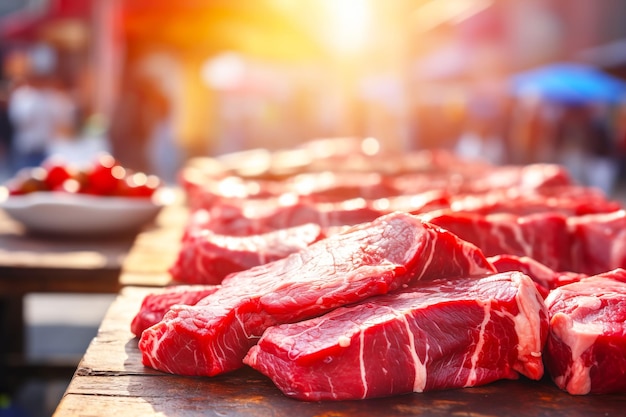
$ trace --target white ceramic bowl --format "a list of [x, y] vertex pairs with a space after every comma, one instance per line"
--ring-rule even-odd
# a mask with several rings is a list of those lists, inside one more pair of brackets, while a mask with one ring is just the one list
[[0, 207], [13, 219], [23, 224], [26, 229], [32, 232], [50, 234], [79, 236], [97, 236], [126, 233], [137, 231], [154, 220], [161, 209], [168, 201], [158, 189], [152, 199], [144, 198], [113, 197], [59, 192], [35, 192], [23, 195], [9, 196], [7, 192], [0, 187]]

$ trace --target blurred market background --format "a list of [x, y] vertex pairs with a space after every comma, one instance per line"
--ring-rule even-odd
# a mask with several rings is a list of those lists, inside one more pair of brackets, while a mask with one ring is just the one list
[[[467, 133], [476, 133], [491, 140], [487, 156], [500, 164], [558, 160], [557, 127], [573, 105], [583, 104], [606, 124], [615, 155], [623, 147], [624, 128], [621, 84], [603, 96], [548, 96], [516, 81], [521, 72], [556, 63], [581, 64], [620, 78], [626, 76], [626, 4], [618, 0], [530, 0], [526, 1], [462, 0], [396, 0], [383, 2], [370, 0], [209, 0], [130, 0], [4, 0], [0, 6], [3, 112], [23, 84], [53, 91], [57, 123], [48, 134], [45, 152], [75, 153], [105, 146], [131, 167], [173, 178], [177, 169], [189, 156], [212, 155], [256, 147], [275, 148], [291, 146], [312, 138], [341, 136], [377, 137], [390, 149], [455, 148]], [[11, 157], [6, 149], [3, 164], [7, 171]], [[9, 143], [8, 126], [3, 129], [2, 140]]]
[[[110, 151], [126, 166], [158, 175], [173, 184], [178, 169], [191, 157], [220, 154], [259, 147], [275, 149], [293, 146], [314, 138], [355, 136], [377, 138], [389, 150], [410, 150], [440, 147], [499, 163], [557, 162], [566, 164], [578, 181], [603, 188], [609, 194], [618, 193], [625, 175], [626, 127], [626, 2], [618, 0], [195, 0], [1, 0], [0, 5], [0, 140], [0, 181], [24, 166], [56, 152], [78, 161], [102, 150]], [[34, 320], [50, 317], [41, 301], [33, 307]], [[76, 316], [83, 307], [74, 307], [69, 316]], [[79, 355], [87, 347], [77, 340]], [[54, 407], [57, 396], [45, 401]], [[94, 328], [102, 317], [95, 314]], [[40, 395], [27, 390], [26, 397]]]

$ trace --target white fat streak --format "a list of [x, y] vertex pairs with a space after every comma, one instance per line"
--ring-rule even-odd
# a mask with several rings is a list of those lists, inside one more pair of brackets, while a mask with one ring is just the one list
[[518, 226], [513, 228], [514, 234], [516, 238], [516, 240], [523, 248], [523, 252], [529, 255], [530, 256], [533, 252], [533, 245], [530, 243], [525, 241], [524, 237], [522, 233], [522, 225], [518, 223], [517, 225]]
[[359, 335], [359, 341], [360, 345], [359, 350], [359, 358], [360, 370], [361, 380], [363, 388], [363, 395], [362, 399], [367, 398], [368, 387], [366, 379], [366, 373], [364, 357], [364, 351], [365, 345], [364, 332], [361, 328]]
[[543, 367], [541, 359], [542, 355], [541, 334], [541, 316], [539, 312], [546, 308], [542, 301], [538, 296], [535, 288], [530, 278], [521, 273], [516, 273], [511, 275], [512, 283], [518, 287], [518, 292], [515, 298], [519, 313], [515, 315], [505, 311], [496, 311], [499, 316], [507, 317], [513, 322], [518, 341], [517, 349], [518, 353], [517, 357], [518, 361], [514, 369], [528, 377], [539, 377], [543, 372]]
[[427, 374], [427, 370], [425, 364], [421, 362], [417, 354], [415, 343], [415, 337], [406, 318], [406, 316], [402, 315], [402, 320], [405, 326], [409, 342], [410, 347], [409, 351], [411, 355], [414, 368], [414, 375], [413, 392], [423, 392], [426, 384]]
[[[582, 323], [574, 320], [570, 335], [567, 341], [572, 351], [573, 357], [577, 359], [590, 347], [595, 343], [598, 337], [603, 331], [604, 326], [600, 323], [596, 323], [592, 322], [588, 323]], [[575, 335], [574, 338], [570, 336]]]
[[242, 318], [238, 312], [235, 312], [235, 318], [240, 327], [242, 331], [242, 332], [247, 339], [257, 339], [261, 336], [259, 335], [249, 334], [247, 331], [245, 324]]
[[564, 373], [563, 375], [556, 376], [554, 379], [555, 384], [573, 395], [585, 395], [589, 393], [591, 389], [590, 367], [585, 367], [581, 361], [576, 361], [571, 363]]
[[[473, 262], [469, 262], [470, 266], [470, 270], [468, 271], [468, 275], [476, 275], [486, 273], [487, 269]], [[475, 256], [473, 252], [475, 248], [471, 245], [463, 245], [463, 253], [466, 259], [470, 260]]]
[[[423, 392], [426, 384], [427, 376], [427, 370], [425, 364], [418, 358], [415, 342], [415, 337], [410, 328], [409, 322], [404, 314], [397, 314], [404, 324], [409, 343], [409, 352], [411, 356], [414, 367], [414, 375], [413, 392]], [[367, 398], [368, 387], [366, 377], [366, 371], [364, 355], [365, 347], [364, 329], [361, 329], [359, 333], [359, 357], [360, 375], [363, 388], [363, 399]]]
[[[510, 229], [513, 233], [514, 238], [517, 243], [523, 248], [522, 251], [528, 255], [532, 254], [532, 245], [524, 240], [521, 226], [518, 222], [517, 226]], [[497, 237], [499, 242], [500, 247], [505, 248], [509, 248], [510, 246], [505, 234], [499, 224], [496, 221], [491, 228], [491, 234]], [[491, 216], [495, 220], [502, 216], [496, 215]]]
[[[427, 260], [424, 264], [424, 266], [421, 271], [420, 275], [415, 278], [416, 280], [420, 280], [422, 277], [428, 266], [432, 261], [434, 254], [434, 246], [432, 243], [431, 235], [429, 233], [429, 239], [427, 240], [430, 251], [428, 255], [428, 259]], [[422, 258], [424, 258], [423, 254], [422, 252]]]
[[540, 359], [536, 360], [533, 364], [528, 364], [528, 360], [532, 358], [541, 358], [542, 354], [541, 333], [541, 316], [540, 312], [543, 310], [547, 313], [545, 305], [543, 301], [538, 295], [535, 287], [530, 278], [521, 273], [511, 275], [512, 280], [518, 287], [518, 293], [516, 297], [516, 302], [520, 313], [513, 318], [516, 333], [518, 337], [518, 358], [522, 364], [531, 366], [531, 367], [520, 370], [523, 374], [526, 370], [533, 372], [532, 366], [542, 368], [534, 370], [543, 373], [543, 366]]
[[[591, 385], [590, 368], [585, 366], [581, 355], [590, 347], [594, 344], [603, 329], [602, 324], [596, 323], [582, 323], [573, 321], [569, 316], [563, 313], [557, 313], [552, 317], [551, 324], [551, 329], [552, 333], [570, 347], [571, 353], [571, 363], [564, 375], [554, 380], [558, 385], [565, 388], [569, 393], [582, 395], [586, 394], [590, 391]], [[569, 381], [565, 382], [569, 377]]]
[[571, 377], [565, 388], [567, 392], [573, 395], [585, 395], [589, 393], [591, 389], [591, 384], [590, 367], [586, 367], [581, 359], [579, 357], [577, 360], [572, 362], [566, 373], [567, 374], [571, 375]]
[[484, 315], [483, 320], [480, 326], [479, 338], [474, 351], [471, 358], [471, 366], [472, 366], [465, 384], [465, 386], [474, 386], [478, 378], [476, 370], [479, 357], [483, 347], [485, 343], [485, 329], [490, 319], [491, 315], [491, 303], [484, 303], [483, 305]]
[[157, 361], [159, 348], [163, 340], [171, 330], [169, 324], [167, 324], [168, 330], [161, 332], [159, 337], [154, 337], [155, 331], [148, 333], [153, 342], [152, 344], [151, 353], [149, 357], [149, 361], [151, 365], [154, 369], [160, 369], [169, 372], [173, 372], [165, 363]]

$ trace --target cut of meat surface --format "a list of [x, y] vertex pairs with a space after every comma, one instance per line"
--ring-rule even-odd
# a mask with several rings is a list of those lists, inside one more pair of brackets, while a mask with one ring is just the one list
[[176, 261], [169, 271], [175, 281], [191, 284], [219, 284], [227, 274], [244, 270], [283, 258], [290, 254], [301, 250], [324, 237], [321, 227], [316, 224], [305, 224], [292, 228], [282, 229], [269, 233], [244, 237], [219, 235], [206, 230], [192, 234], [183, 239]]
[[499, 189], [507, 189], [514, 188], [532, 190], [550, 187], [556, 187], [572, 185], [572, 181], [566, 169], [556, 164], [532, 164], [524, 166], [511, 165], [505, 166], [471, 166], [460, 171], [454, 167], [450, 167], [446, 170], [426, 175], [421, 172], [405, 174], [389, 179], [393, 187], [408, 195], [434, 189], [445, 189], [452, 194], [473, 193], [482, 193]]
[[134, 335], [139, 337], [144, 330], [162, 320], [167, 311], [174, 305], [178, 304], [187, 305], [193, 305], [205, 297], [215, 292], [220, 287], [216, 285], [181, 285], [164, 288], [164, 290], [149, 294], [144, 298], [140, 307], [140, 311], [136, 314], [131, 323], [131, 330]]
[[574, 244], [572, 248], [573, 270], [593, 275], [598, 274], [618, 268], [626, 268], [626, 210], [620, 210], [615, 212], [603, 214], [591, 214], [583, 216], [572, 217], [568, 219], [568, 225]]
[[455, 195], [450, 198], [450, 210], [457, 212], [468, 212], [486, 215], [498, 213], [508, 213], [521, 216], [550, 211], [570, 216], [575, 216], [598, 213], [609, 213], [620, 209], [620, 202], [610, 200], [600, 191], [591, 187], [571, 185], [566, 185], [534, 189], [526, 189], [518, 187], [514, 187], [503, 189], [490, 190], [482, 193], [475, 193]]
[[501, 379], [516, 379], [519, 373], [533, 379], [540, 379], [543, 374], [542, 352], [548, 329], [547, 311], [542, 299], [530, 278], [517, 271], [478, 278], [465, 278], [424, 282], [400, 292], [374, 297], [355, 305], [337, 309], [322, 316], [305, 321], [271, 327], [265, 333], [257, 345], [251, 348], [244, 362], [270, 377], [280, 390], [288, 396], [307, 401], [362, 399], [433, 390], [477, 386]]
[[533, 259], [525, 256], [520, 257], [518, 256], [502, 254], [490, 257], [488, 259], [496, 269], [499, 272], [517, 271], [522, 272], [530, 277], [535, 282], [540, 293], [544, 298], [548, 295], [549, 291], [560, 286], [574, 282], [587, 277], [585, 274], [576, 273], [567, 271], [561, 272], [553, 270]]
[[219, 290], [205, 298], [194, 306], [175, 306], [167, 313], [162, 321], [143, 332], [139, 345], [144, 365], [171, 373], [187, 375], [215, 375], [242, 367], [243, 358], [251, 346], [255, 344], [265, 329], [276, 324], [294, 322], [319, 315], [338, 307], [405, 287], [421, 280], [491, 273], [496, 271], [479, 249], [448, 232], [405, 213], [392, 213], [317, 242], [300, 252], [292, 254], [283, 259], [227, 276]]
[[243, 207], [223, 205], [216, 205], [210, 209], [205, 223], [201, 227], [209, 229], [218, 234], [236, 236], [245, 236], [268, 233], [277, 230], [299, 226], [309, 223], [316, 224], [325, 229], [337, 226], [353, 225], [371, 221], [388, 212], [375, 209], [369, 206], [364, 199], [354, 199], [335, 203], [316, 203], [293, 201], [280, 205], [276, 205], [261, 201], [250, 203]]
[[566, 285], [553, 290], [545, 300], [550, 316], [550, 331], [545, 351], [546, 367], [550, 375], [558, 387], [574, 395], [626, 392], [626, 269], [617, 269], [612, 271], [584, 279], [579, 282]]
[[519, 256], [528, 256], [556, 271], [567, 270], [579, 272], [572, 268], [571, 251], [571, 238], [568, 228], [566, 215], [551, 212], [541, 213], [525, 216], [518, 216], [511, 214], [504, 214], [483, 215], [472, 213], [461, 213], [445, 211], [427, 213], [421, 216], [423, 219], [446, 229], [463, 239], [476, 245], [488, 256], [493, 256], [504, 254]]

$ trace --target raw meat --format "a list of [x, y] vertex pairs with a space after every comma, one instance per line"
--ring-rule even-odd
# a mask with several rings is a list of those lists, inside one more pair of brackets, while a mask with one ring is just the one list
[[593, 214], [568, 218], [568, 225], [573, 240], [572, 253], [573, 266], [569, 269], [592, 275], [598, 274], [618, 268], [626, 268], [626, 210], [620, 210], [612, 213], [600, 214]]
[[322, 316], [301, 322], [270, 327], [245, 357], [244, 362], [270, 377], [280, 390], [288, 396], [307, 401], [362, 399], [433, 390], [478, 386], [500, 379], [516, 379], [519, 373], [531, 379], [539, 379], [543, 376], [542, 352], [548, 329], [547, 313], [543, 301], [530, 278], [517, 271], [478, 278], [462, 278], [421, 283], [407, 290], [371, 298], [356, 305], [337, 309]]
[[131, 330], [134, 335], [139, 337], [145, 329], [161, 321], [165, 314], [172, 306], [177, 304], [188, 305], [193, 305], [205, 297], [215, 292], [220, 287], [215, 285], [180, 285], [168, 287], [161, 291], [155, 292], [148, 295], [143, 299], [140, 309], [131, 322]]
[[347, 226], [364, 222], [394, 211], [402, 211], [414, 214], [449, 207], [449, 193], [439, 190], [433, 190], [417, 194], [398, 196], [368, 200], [362, 198], [350, 199], [333, 203], [323, 203], [310, 201], [293, 195], [280, 199], [271, 198], [235, 201], [220, 199], [209, 208], [200, 208], [192, 212], [185, 232], [185, 237], [207, 229], [222, 235], [243, 236], [266, 233], [284, 228], [294, 227], [309, 222], [317, 224], [326, 232], [337, 227]]
[[626, 303], [626, 269], [615, 269], [553, 290], [545, 300], [550, 316], [550, 331], [545, 351], [546, 369], [558, 387], [574, 395], [626, 392]]
[[527, 216], [519, 216], [504, 213], [484, 216], [479, 214], [444, 211], [427, 213], [421, 216], [423, 219], [446, 229], [463, 239], [476, 245], [488, 256], [493, 256], [504, 254], [519, 256], [528, 256], [556, 271], [579, 271], [572, 268], [571, 251], [572, 244], [566, 215], [552, 212], [540, 213]]
[[323, 172], [300, 174], [287, 179], [283, 182], [285, 190], [283, 191], [306, 197], [309, 201], [318, 202], [338, 202], [349, 199], [356, 198], [374, 199], [384, 197], [391, 195], [397, 195], [399, 191], [390, 186], [385, 182], [382, 174], [373, 171], [369, 172], [339, 172], [325, 171]]
[[463, 194], [451, 196], [450, 207], [454, 212], [468, 212], [486, 215], [497, 213], [509, 213], [521, 216], [550, 211], [556, 212], [570, 216], [575, 216], [596, 213], [606, 213], [615, 211], [620, 209], [620, 204], [616, 201], [608, 200], [603, 193], [593, 188], [573, 185], [566, 185], [533, 189], [527, 189], [516, 187], [492, 190], [482, 193]]
[[265, 329], [273, 325], [301, 320], [319, 315], [338, 307], [401, 288], [419, 281], [445, 277], [454, 277], [496, 272], [480, 250], [450, 233], [405, 213], [392, 213], [317, 242], [300, 252], [292, 254], [283, 259], [227, 276], [219, 290], [205, 298], [194, 306], [175, 306], [167, 313], [162, 321], [143, 332], [139, 345], [144, 365], [171, 373], [187, 375], [215, 375], [242, 367], [243, 358], [251, 346], [255, 344]]
[[230, 205], [218, 204], [208, 210], [208, 215], [202, 227], [207, 228], [218, 234], [234, 236], [247, 236], [267, 233], [281, 229], [299, 226], [309, 223], [318, 224], [322, 229], [326, 229], [338, 226], [352, 225], [371, 221], [388, 212], [375, 209], [369, 206], [364, 199], [354, 199], [335, 203], [312, 203], [293, 201], [278, 205], [265, 201], [256, 202], [252, 205], [241, 207]]
[[[246, 199], [254, 199], [280, 196], [286, 193], [311, 196], [318, 201], [327, 199], [346, 198], [346, 191], [354, 196], [374, 198], [404, 194], [406, 190], [396, 188], [392, 181], [396, 176], [409, 173], [418, 174], [423, 180], [434, 174], [451, 174], [487, 172], [492, 166], [462, 159], [447, 150], [427, 150], [399, 153], [395, 152], [389, 153], [380, 152], [375, 155], [366, 155], [357, 150], [339, 155], [328, 155], [328, 146], [321, 153], [318, 149], [304, 148], [288, 151], [291, 162], [303, 155], [305, 162], [297, 166], [291, 165], [289, 170], [284, 170], [279, 176], [272, 172], [272, 159], [284, 159], [285, 153], [281, 155], [263, 150], [254, 151], [253, 159], [239, 158], [240, 169], [233, 169], [232, 164], [226, 164], [213, 158], [193, 158], [181, 172], [180, 182], [188, 197], [188, 203], [192, 209], [210, 207], [216, 200], [224, 197]], [[248, 169], [250, 165], [264, 165], [263, 169]], [[267, 162], [259, 164], [263, 159]]]
[[403, 194], [412, 194], [434, 189], [444, 189], [452, 194], [475, 193], [482, 193], [499, 189], [505, 189], [516, 188], [526, 190], [536, 190], [551, 187], [573, 185], [572, 181], [566, 169], [556, 164], [533, 164], [522, 166], [471, 166], [449, 167], [448, 170], [426, 175], [422, 173], [411, 173], [388, 179], [394, 188], [401, 190]]
[[[339, 203], [346, 200], [358, 198], [371, 200], [417, 194], [433, 190], [444, 191], [452, 195], [472, 193], [490, 193], [516, 189], [522, 194], [539, 194], [542, 189], [575, 187], [565, 169], [554, 164], [537, 164], [525, 166], [495, 166], [464, 161], [441, 152], [420, 152], [410, 157], [406, 155], [387, 155], [380, 169], [376, 169], [376, 161], [382, 159], [368, 157], [369, 169], [359, 161], [354, 169], [339, 161], [324, 171], [296, 173], [276, 179], [246, 178], [232, 175], [222, 176], [214, 172], [209, 175], [203, 174], [198, 167], [186, 169], [181, 176], [191, 210], [208, 209], [217, 205], [264, 204], [264, 200], [269, 200], [269, 207], [280, 206], [283, 199], [291, 199], [300, 204], [312, 204], [324, 202]], [[581, 209], [575, 214], [582, 214], [586, 211], [585, 203], [566, 203], [573, 205], [572, 210]], [[545, 199], [536, 203], [539, 207], [548, 203]], [[607, 211], [593, 206], [588, 209]]]
[[519, 271], [529, 276], [535, 283], [539, 292], [544, 298], [548, 295], [549, 291], [560, 286], [574, 282], [586, 277], [586, 275], [567, 271], [561, 272], [553, 270], [531, 258], [524, 256], [520, 257], [512, 255], [503, 254], [490, 257], [488, 259], [498, 272]]
[[538, 213], [526, 216], [520, 216], [505, 213], [488, 215], [442, 210], [421, 214], [420, 218], [451, 231], [462, 239], [475, 244], [488, 256], [494, 256], [502, 254], [529, 257], [556, 271], [568, 271], [590, 275], [594, 275], [617, 268], [626, 268], [626, 209], [613, 212], [571, 216], [555, 212]]
[[169, 271], [175, 281], [191, 284], [219, 284], [226, 275], [283, 258], [290, 254], [301, 250], [324, 237], [321, 227], [316, 224], [305, 224], [297, 227], [283, 229], [260, 235], [253, 235], [244, 237], [219, 235], [207, 229], [198, 232], [192, 233], [183, 240], [176, 261]]

